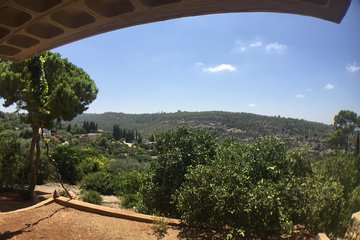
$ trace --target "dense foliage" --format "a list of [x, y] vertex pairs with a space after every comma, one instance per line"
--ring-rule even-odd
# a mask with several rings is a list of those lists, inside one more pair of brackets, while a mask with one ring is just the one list
[[93, 190], [105, 195], [116, 195], [119, 191], [119, 185], [114, 175], [112, 175], [106, 172], [95, 172], [87, 175], [83, 178], [80, 184], [81, 188], [87, 190]]
[[292, 218], [300, 218], [295, 210], [300, 203], [299, 195], [300, 185], [309, 172], [309, 164], [300, 153], [288, 152], [283, 142], [275, 138], [259, 140], [252, 144], [241, 145], [231, 141], [224, 143], [218, 147], [216, 160], [208, 165], [200, 165], [187, 173], [185, 183], [177, 193], [178, 202], [177, 206], [184, 220], [194, 223], [205, 223], [216, 227], [227, 226], [241, 230], [246, 236], [257, 235], [267, 236], [279, 233], [289, 233], [292, 228]]
[[135, 114], [130, 114], [109, 112], [102, 114], [83, 114], [76, 117], [72, 122], [74, 123], [81, 124], [85, 121], [92, 121], [97, 122], [100, 128], [106, 131], [113, 131], [113, 126], [118, 124], [119, 128], [136, 129], [141, 132], [143, 137], [149, 138], [154, 132], [169, 130], [179, 127], [187, 127], [214, 132], [220, 138], [234, 137], [243, 141], [251, 141], [259, 137], [271, 135], [275, 135], [284, 139], [288, 140], [296, 146], [307, 144], [310, 150], [319, 151], [323, 150], [327, 136], [331, 128], [327, 125], [303, 120], [287, 118], [276, 116], [271, 117], [247, 113], [237, 113], [216, 111], [202, 112], [179, 112], [173, 113]]
[[57, 145], [52, 152], [52, 157], [56, 162], [59, 172], [63, 180], [64, 181], [72, 184], [76, 184], [78, 182], [87, 174], [98, 171], [105, 170], [109, 164], [108, 159], [94, 151], [94, 149], [88, 148], [83, 148], [66, 145]]
[[116, 124], [113, 128], [113, 132], [112, 135], [115, 140], [119, 140], [123, 139], [127, 142], [130, 143], [134, 141], [135, 140], [139, 143], [143, 142], [142, 141], [142, 138], [140, 133], [138, 131], [123, 129], [119, 127], [120, 126]]
[[24, 175], [20, 176], [24, 167], [24, 163], [21, 158], [21, 152], [19, 151], [20, 147], [20, 142], [13, 133], [9, 132], [1, 132], [0, 135], [0, 189], [5, 188], [10, 188], [16, 185], [25, 183]]
[[[57, 164], [60, 174], [65, 182], [79, 184], [83, 191], [83, 200], [96, 203], [102, 202], [100, 194], [111, 194], [120, 196], [122, 207], [133, 208], [141, 212], [180, 218], [187, 223], [210, 227], [214, 231], [224, 234], [223, 238], [266, 238], [272, 235], [274, 239], [289, 236], [295, 225], [303, 226], [312, 233], [324, 232], [341, 236], [353, 212], [360, 211], [360, 156], [355, 154], [347, 154], [343, 151], [330, 151], [322, 156], [310, 154], [307, 148], [294, 147], [276, 136], [261, 138], [245, 143], [236, 139], [216, 138], [214, 134], [200, 130], [182, 127], [156, 134], [153, 138], [140, 143], [127, 144], [117, 140], [108, 132], [97, 133], [95, 139], [86, 138], [86, 131], [81, 125], [64, 127], [59, 124], [54, 129], [50, 142], [51, 154]], [[0, 187], [12, 187], [23, 184], [28, 166], [25, 156], [31, 140], [26, 132], [28, 125], [21, 123], [18, 128], [9, 122], [18, 120], [11, 115], [0, 115], [0, 123], [10, 129], [0, 131]], [[40, 165], [38, 182], [53, 181], [54, 168], [46, 160]]]
[[[142, 211], [169, 216], [179, 216], [186, 222], [193, 224], [204, 224], [215, 229], [222, 229], [225, 225], [233, 233], [248, 237], [259, 237], [278, 236], [282, 234], [290, 234], [294, 225], [299, 224], [305, 225], [307, 229], [314, 233], [321, 231], [336, 234], [341, 234], [345, 226], [341, 224], [349, 220], [349, 207], [358, 201], [358, 192], [353, 189], [359, 185], [359, 170], [353, 167], [357, 157], [342, 155], [327, 156], [311, 165], [308, 155], [304, 151], [291, 149], [281, 140], [274, 137], [259, 139], [253, 143], [241, 144], [233, 140], [227, 140], [221, 143], [216, 143], [212, 137], [202, 132], [180, 128], [158, 136], [158, 142], [159, 159], [158, 164], [150, 172], [145, 175], [140, 191], [141, 197], [139, 206]], [[354, 196], [351, 205], [348, 196], [351, 192]], [[210, 151], [196, 151], [203, 148], [204, 143], [208, 144], [205, 148]], [[190, 161], [185, 156], [192, 156]]]
[[98, 129], [98, 127], [97, 123], [90, 121], [92, 122], [84, 121], [83, 126], [84, 131], [85, 129], [85, 133], [96, 133]]
[[335, 115], [334, 120], [333, 128], [330, 135], [329, 139], [329, 143], [330, 143], [332, 147], [338, 150], [343, 150], [347, 153], [352, 151], [359, 154], [360, 148], [360, 115], [358, 116], [355, 112], [347, 110], [342, 110], [337, 114]]
[[86, 191], [83, 196], [82, 200], [89, 203], [100, 205], [103, 200], [101, 195], [99, 195], [101, 194], [95, 191]]
[[210, 134], [196, 130], [183, 128], [179, 128], [174, 130], [157, 135], [158, 164], [153, 173], [147, 177], [150, 184], [143, 188], [143, 194], [144, 198], [143, 203], [146, 209], [150, 210], [152, 212], [158, 212], [166, 215], [177, 216], [178, 214], [173, 197], [176, 190], [180, 187], [184, 180], [186, 172], [197, 165], [208, 163], [214, 159], [215, 153], [215, 138]]
[[32, 134], [32, 139], [29, 154], [29, 170], [30, 174], [29, 190], [33, 191], [37, 181], [37, 172], [41, 162], [41, 148], [40, 143], [42, 132], [44, 128], [50, 129], [54, 127], [55, 121], [65, 120], [70, 121], [77, 115], [86, 110], [88, 106], [96, 97], [98, 91], [93, 81], [85, 71], [66, 60], [61, 58], [59, 54], [55, 54], [50, 52], [46, 52], [21, 62], [0, 61], [0, 98], [4, 99], [4, 106], [7, 107], [15, 104], [17, 109], [27, 112], [22, 119], [25, 123], [31, 124]]

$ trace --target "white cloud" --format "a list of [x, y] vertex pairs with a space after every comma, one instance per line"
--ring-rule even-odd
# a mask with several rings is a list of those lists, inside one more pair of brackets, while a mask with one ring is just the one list
[[259, 48], [264, 46], [263, 42], [259, 40], [255, 40], [255, 41], [248, 43], [250, 42], [245, 43], [239, 40], [238, 39], [235, 43], [235, 51], [238, 52], [244, 52], [250, 49], [251, 48]]
[[246, 44], [245, 44], [240, 40], [236, 40], [235, 44], [235, 48], [234, 46], [233, 51], [238, 52], [236, 53], [241, 53], [246, 51], [247, 49]]
[[246, 47], [242, 47], [238, 50], [240, 50], [240, 52], [244, 52], [248, 49]]
[[303, 94], [296, 94], [295, 97], [299, 99], [304, 99], [306, 96]]
[[234, 66], [229, 64], [221, 64], [213, 67], [205, 68], [203, 70], [204, 72], [215, 73], [223, 72], [227, 71], [232, 72], [236, 72], [237, 70], [238, 69]]
[[285, 49], [286, 51], [287, 46], [279, 43], [278, 42], [274, 42], [274, 43], [267, 44], [265, 48], [267, 52], [275, 52], [280, 53], [284, 51]]
[[350, 63], [347, 64], [346, 69], [348, 71], [352, 73], [354, 73], [360, 71], [360, 65], [358, 65], [358, 64], [354, 62], [355, 63], [350, 64]]
[[244, 52], [249, 51], [252, 49], [260, 49], [266, 52], [271, 53], [281, 53], [287, 49], [287, 46], [278, 42], [268, 43], [264, 42], [258, 38], [252, 41], [248, 41], [236, 40], [235, 45], [234, 51], [239, 53], [243, 53]]
[[329, 83], [325, 85], [324, 88], [324, 89], [329, 90], [335, 89], [334, 88], [335, 86], [331, 84], [330, 85]]
[[254, 103], [250, 103], [249, 102], [248, 107], [255, 108], [258, 106]]
[[250, 47], [254, 48], [261, 47], [263, 46], [263, 42], [259, 41], [255, 41], [255, 42], [249, 44], [249, 48]]

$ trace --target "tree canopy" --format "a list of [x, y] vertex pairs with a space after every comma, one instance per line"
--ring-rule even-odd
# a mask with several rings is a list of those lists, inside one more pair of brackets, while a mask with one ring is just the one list
[[62, 59], [59, 54], [48, 52], [22, 62], [17, 63], [2, 61], [0, 64], [1, 73], [0, 78], [0, 98], [3, 98], [5, 108], [15, 103], [18, 110], [24, 110], [28, 113], [26, 117], [27, 122], [31, 124], [39, 124], [39, 120], [41, 119], [43, 127], [50, 128], [54, 125], [54, 120], [70, 120], [87, 109], [89, 104], [95, 99], [98, 91], [93, 81], [87, 73], [82, 69], [77, 67], [66, 59]]
[[[18, 111], [26, 112], [23, 119], [27, 123], [31, 124], [33, 136], [31, 145], [29, 158], [31, 178], [29, 190], [33, 190], [36, 183], [36, 172], [40, 162], [40, 130], [43, 128], [51, 129], [56, 121], [64, 120], [68, 121], [87, 109], [89, 104], [95, 99], [98, 91], [94, 82], [87, 73], [70, 62], [66, 59], [61, 58], [57, 53], [47, 52], [22, 62], [0, 61], [0, 98], [4, 99], [4, 106], [7, 107], [15, 104]], [[36, 157], [34, 158], [36, 148]]]
[[[330, 143], [334, 146], [338, 148], [342, 148], [347, 152], [351, 151], [350, 150], [350, 137], [354, 132], [355, 128], [360, 127], [360, 116], [358, 116], [355, 112], [347, 110], [341, 110], [338, 114], [334, 116], [334, 128], [331, 134], [330, 139]], [[358, 150], [359, 147], [357, 142], [355, 146]]]

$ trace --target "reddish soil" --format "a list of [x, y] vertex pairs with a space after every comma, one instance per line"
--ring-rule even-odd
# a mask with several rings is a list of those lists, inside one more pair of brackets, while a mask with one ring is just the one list
[[[70, 208], [64, 207], [55, 203], [53, 203], [33, 209], [18, 212], [0, 213], [0, 240], [7, 239], [15, 239], [19, 240], [26, 239], [87, 239], [132, 239], [136, 240], [153, 239], [159, 239], [154, 230], [154, 225], [116, 218], [107, 217], [80, 211]], [[163, 239], [179, 239], [180, 230], [172, 228], [168, 228], [167, 233]]]
[[[198, 240], [211, 239], [223, 239], [219, 235], [211, 231], [189, 228], [178, 229], [178, 228], [167, 227], [165, 236], [160, 237], [156, 231], [156, 225], [152, 224], [144, 223], [94, 214], [70, 208], [54, 203], [25, 210], [21, 209], [34, 205], [34, 202], [25, 199], [18, 194], [14, 193], [0, 193], [0, 240], [11, 239], [23, 240], [24, 239], [53, 239], [57, 240], [70, 239], [132, 239], [137, 240], [166, 239], [170, 240], [181, 239], [194, 239]], [[316, 239], [312, 236], [301, 228], [296, 228], [293, 235], [289, 239]], [[54, 189], [39, 189], [36, 194], [46, 196]], [[11, 212], [11, 211], [19, 209], [19, 211]], [[114, 200], [109, 198], [110, 202]], [[118, 207], [118, 203], [114, 204]]]

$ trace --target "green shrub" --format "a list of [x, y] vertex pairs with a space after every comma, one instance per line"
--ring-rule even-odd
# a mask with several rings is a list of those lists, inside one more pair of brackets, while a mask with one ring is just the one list
[[118, 194], [120, 194], [121, 201], [122, 207], [128, 208], [132, 208], [134, 207], [138, 208], [141, 200], [141, 197], [139, 193], [140, 188], [142, 184], [143, 175], [140, 172], [136, 171], [132, 171], [130, 172], [126, 172], [120, 173], [115, 177], [116, 179], [115, 183], [118, 190]]
[[83, 156], [82, 151], [80, 148], [68, 146], [69, 145], [59, 145], [53, 150], [52, 155], [53, 159], [56, 161], [58, 169], [63, 181], [71, 184], [75, 184], [79, 181], [81, 180], [81, 174], [79, 171], [79, 165], [82, 160]]
[[344, 190], [344, 194], [345, 198], [348, 198], [353, 189], [360, 184], [360, 175], [357, 156], [355, 155], [338, 154], [334, 155], [326, 156], [320, 160], [315, 163], [313, 167], [315, 175], [320, 175], [324, 178], [330, 180], [328, 179], [333, 179], [339, 182], [343, 186]]
[[137, 171], [143, 171], [149, 169], [150, 165], [150, 162], [145, 162], [147, 161], [140, 162], [137, 159], [129, 157], [130, 158], [120, 158], [116, 159], [111, 162], [109, 167], [109, 171], [115, 174], [120, 173], [118, 172]]
[[299, 194], [293, 194], [293, 189], [300, 189], [301, 178], [309, 174], [310, 167], [304, 155], [300, 152], [288, 151], [284, 143], [276, 138], [265, 138], [251, 144], [241, 145], [232, 141], [228, 141], [218, 146], [216, 160], [210, 164], [197, 166], [189, 170], [185, 176], [186, 180], [173, 198], [176, 199], [177, 207], [182, 219], [190, 223], [200, 223], [219, 228], [226, 226], [247, 237], [256, 236], [261, 238], [290, 232], [293, 224], [292, 218], [296, 213], [291, 210], [293, 207], [298, 208]]
[[100, 205], [102, 202], [102, 198], [99, 192], [95, 191], [93, 191], [89, 190], [91, 191], [86, 191], [82, 199], [83, 199], [83, 201], [94, 204]]
[[141, 209], [141, 195], [139, 193], [136, 193], [132, 194], [123, 194], [120, 196], [121, 202], [121, 206], [124, 208], [132, 208]]
[[349, 200], [349, 210], [351, 214], [356, 212], [360, 211], [360, 185], [354, 189], [351, 194]]
[[1, 133], [0, 136], [0, 188], [16, 188], [20, 185], [24, 187], [26, 183], [26, 178], [25, 171], [27, 162], [26, 158], [24, 158], [22, 154], [23, 148], [17, 137], [14, 133], [9, 132], [7, 133]]
[[215, 137], [209, 133], [192, 129], [179, 128], [157, 135], [158, 160], [158, 164], [153, 171], [151, 182], [145, 184], [149, 184], [152, 186], [143, 188], [144, 192], [142, 193], [144, 206], [149, 212], [159, 212], [168, 216], [172, 216], [177, 217], [179, 214], [176, 209], [175, 203], [173, 200], [173, 196], [178, 188], [179, 189], [184, 180], [184, 177], [188, 170], [200, 164], [205, 164], [212, 161], [215, 156]]
[[118, 174], [117, 179], [117, 183], [119, 186], [120, 195], [121, 194], [136, 194], [139, 190], [141, 186], [142, 182], [143, 175], [140, 172], [136, 171], [131, 171], [129, 172], [125, 172]]
[[104, 156], [100, 155], [94, 156], [88, 156], [82, 159], [82, 160], [79, 164], [78, 169], [82, 176], [84, 176], [90, 173], [102, 171], [106, 171], [108, 169], [109, 163], [109, 159]]
[[343, 191], [343, 186], [337, 181], [333, 179], [326, 179], [321, 176], [315, 175], [307, 178], [301, 189], [302, 193], [302, 204], [298, 206], [302, 216], [303, 222], [308, 229], [314, 232], [318, 232], [337, 233], [341, 232], [342, 214], [344, 210], [345, 203]]
[[52, 153], [52, 157], [56, 162], [61, 176], [63, 181], [71, 184], [75, 184], [79, 182], [85, 175], [92, 172], [105, 170], [107, 168], [108, 160], [104, 157], [96, 153], [94, 149], [76, 147], [67, 145], [59, 145], [55, 147]]
[[91, 173], [85, 176], [82, 180], [80, 184], [81, 188], [85, 190], [93, 190], [105, 195], [110, 195], [117, 194], [119, 191], [119, 186], [114, 176], [106, 172], [94, 172], [96, 173]]
[[37, 184], [41, 185], [47, 182], [58, 182], [58, 178], [55, 167], [44, 151], [41, 156], [41, 162], [38, 170], [37, 177]]

